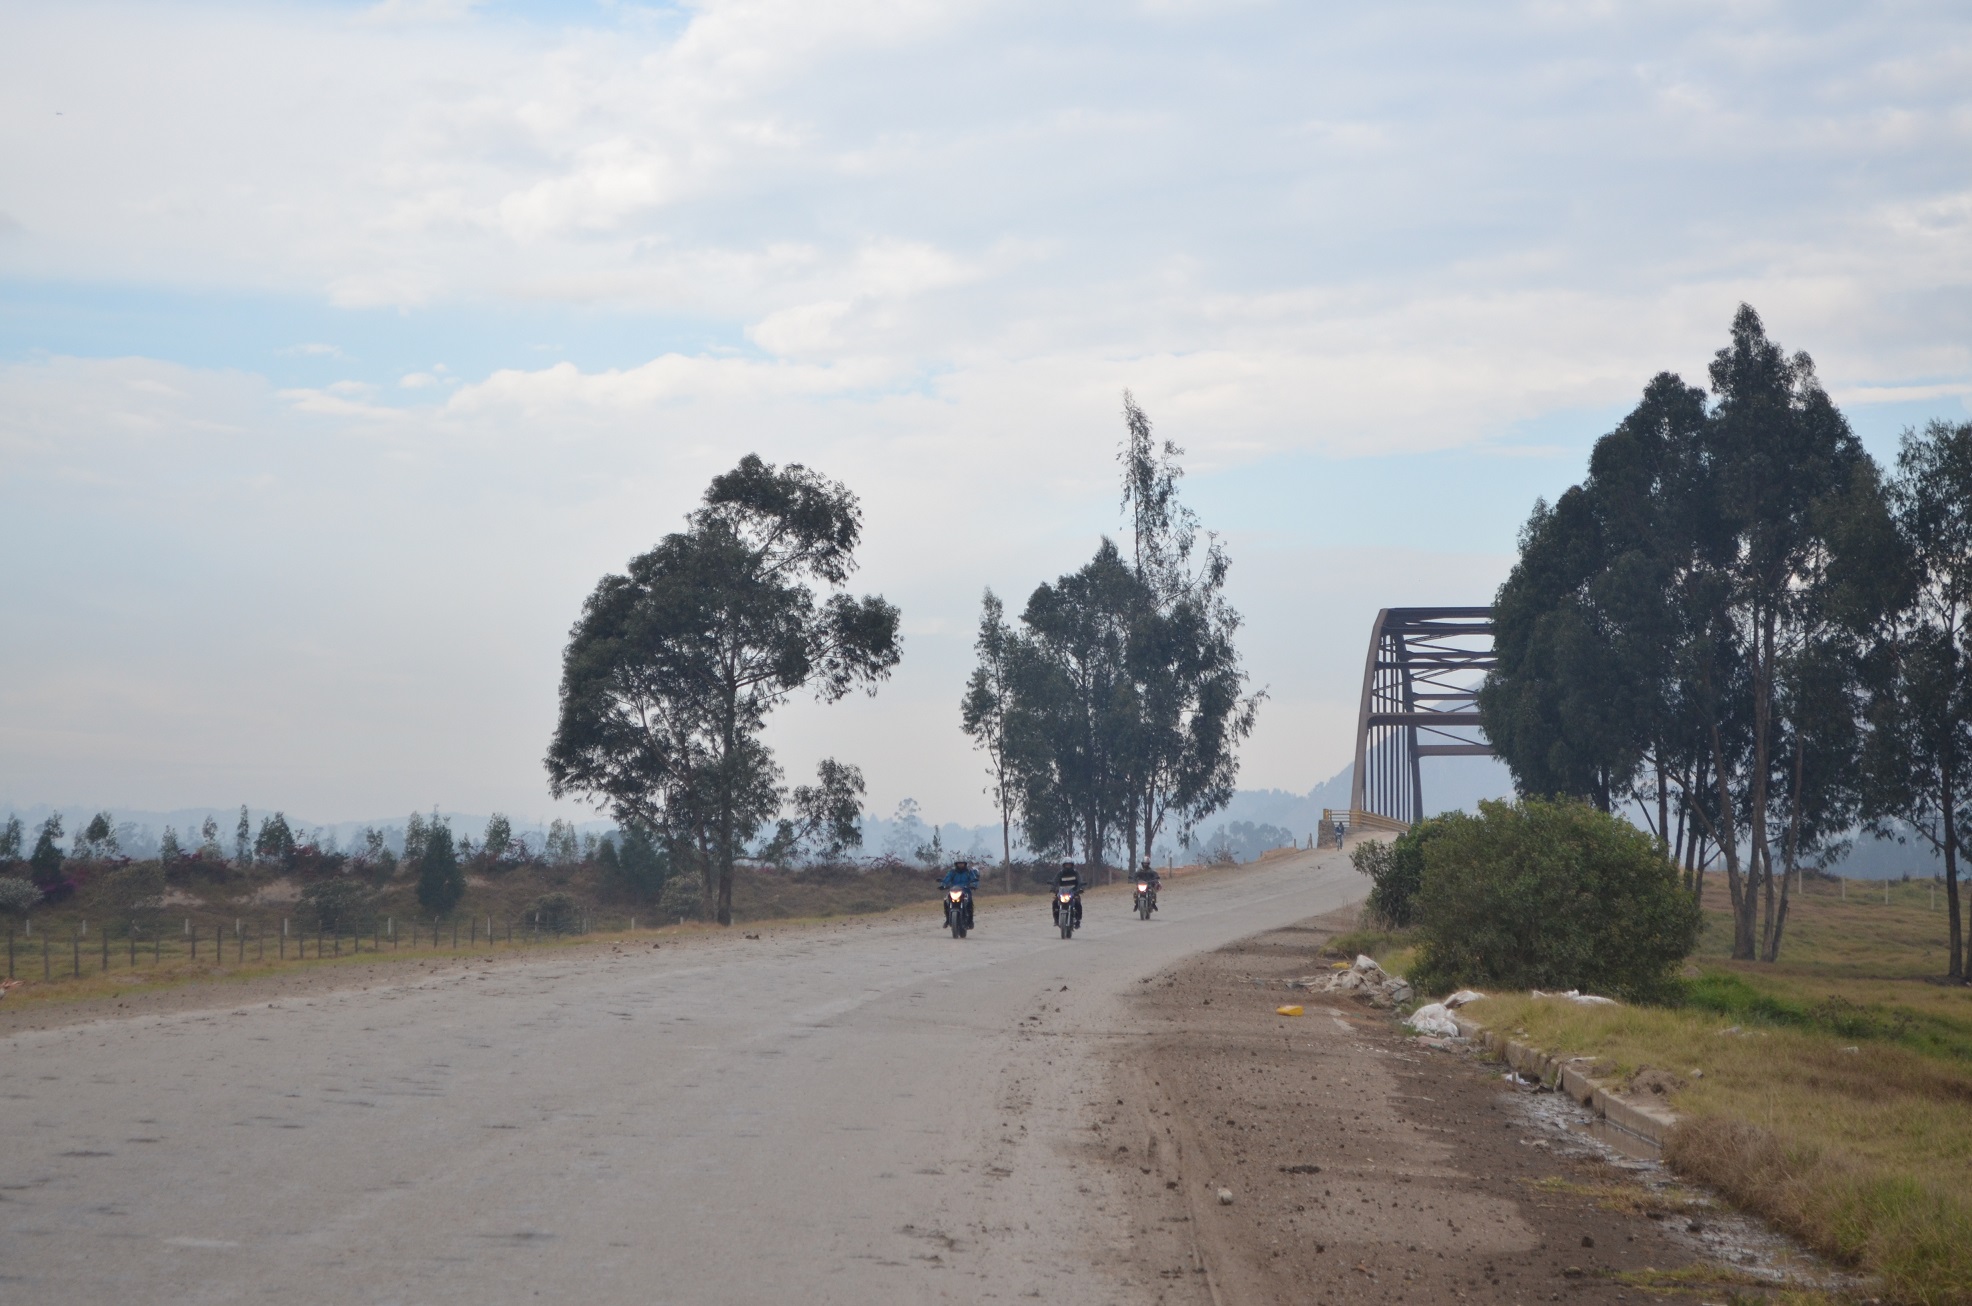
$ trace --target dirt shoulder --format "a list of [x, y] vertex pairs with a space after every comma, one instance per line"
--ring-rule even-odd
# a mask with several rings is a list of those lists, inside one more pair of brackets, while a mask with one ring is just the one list
[[[1167, 1283], [1205, 1284], [1199, 1297], [1225, 1303], [1530, 1301], [1720, 1300], [1757, 1282], [1707, 1255], [1694, 1196], [1539, 1127], [1524, 1094], [1472, 1056], [1430, 1049], [1400, 1034], [1385, 1016], [1348, 1001], [1290, 995], [1279, 982], [1315, 971], [1319, 946], [1353, 922], [1347, 911], [1275, 930], [1190, 960], [1142, 984], [1132, 1023], [1144, 1036], [1123, 1042], [1114, 1059], [1116, 1119], [1105, 1129], [1118, 1182], [1130, 1195], [1141, 1247]], [[1307, 1015], [1282, 1018], [1275, 1007], [1299, 1001]]]

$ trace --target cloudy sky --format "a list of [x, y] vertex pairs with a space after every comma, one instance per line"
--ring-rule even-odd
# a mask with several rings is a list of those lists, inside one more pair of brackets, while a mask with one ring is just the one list
[[1879, 457], [1910, 422], [1967, 415], [1972, 388], [1972, 14], [1951, 3], [1398, 4], [725, 0], [673, 6], [575, 0], [63, 4], [0, 4], [0, 802], [153, 807], [244, 802], [339, 821], [428, 807], [550, 814], [541, 765], [565, 632], [596, 579], [677, 526], [710, 477], [748, 451], [819, 467], [862, 495], [868, 526], [859, 589], [882, 591], [906, 613], [906, 663], [875, 699], [785, 709], [773, 737], [792, 774], [828, 753], [862, 764], [878, 811], [912, 795], [939, 821], [990, 818], [956, 714], [981, 589], [1018, 604], [1035, 583], [1078, 565], [1117, 523], [1114, 460], [1124, 386], [1188, 452], [1187, 499], [1229, 542], [1252, 675], [1270, 694], [1242, 781], [1303, 791], [1346, 763], [1367, 627], [1381, 605], [1487, 601], [1531, 503], [1577, 478], [1588, 448], [1661, 368], [1698, 378], [1742, 299], [1789, 348], [1804, 348]]

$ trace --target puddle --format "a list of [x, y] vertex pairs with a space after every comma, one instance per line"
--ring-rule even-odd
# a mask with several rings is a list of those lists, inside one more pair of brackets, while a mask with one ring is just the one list
[[1528, 1134], [1521, 1141], [1559, 1156], [1597, 1159], [1622, 1172], [1669, 1208], [1658, 1222], [1672, 1240], [1715, 1263], [1780, 1286], [1835, 1292], [1860, 1290], [1864, 1280], [1833, 1268], [1792, 1239], [1731, 1208], [1699, 1188], [1682, 1183], [1662, 1163], [1655, 1143], [1602, 1119], [1567, 1096], [1510, 1073], [1501, 1077], [1514, 1085], [1513, 1098]]

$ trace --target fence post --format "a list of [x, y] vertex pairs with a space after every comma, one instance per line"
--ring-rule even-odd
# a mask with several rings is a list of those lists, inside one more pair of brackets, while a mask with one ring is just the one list
[[72, 934], [73, 962], [73, 978], [80, 980], [79, 950], [79, 935]]

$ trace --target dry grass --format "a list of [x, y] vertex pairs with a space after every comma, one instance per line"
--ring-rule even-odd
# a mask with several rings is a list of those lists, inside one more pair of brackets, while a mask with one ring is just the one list
[[[1670, 1163], [1842, 1263], [1875, 1273], [1894, 1301], [1972, 1304], [1972, 988], [1942, 984], [1944, 910], [1920, 883], [1891, 886], [1890, 900], [1816, 883], [1798, 904], [1781, 964], [1730, 963], [1722, 954], [1730, 936], [1722, 913], [1712, 913], [1692, 989], [1702, 1005], [1679, 1008], [1589, 1007], [1523, 995], [1496, 996], [1472, 1008], [1479, 1018], [1552, 1051], [1596, 1058], [1621, 1078], [1654, 1067], [1682, 1079], [1672, 1103], [1686, 1118], [1666, 1151]], [[1716, 883], [1707, 893], [1714, 908], [1726, 897]]]

